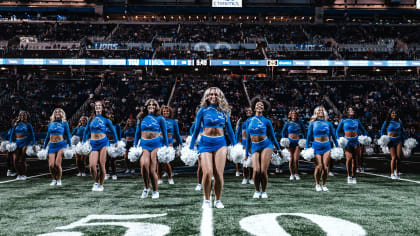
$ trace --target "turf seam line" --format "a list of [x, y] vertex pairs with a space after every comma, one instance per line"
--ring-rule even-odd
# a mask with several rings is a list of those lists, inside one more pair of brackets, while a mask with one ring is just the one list
[[[361, 173], [363, 174], [377, 176], [386, 178], [391, 179], [391, 177], [389, 176], [377, 174], [368, 172], [363, 172], [365, 173]], [[420, 181], [410, 180], [411, 179], [400, 178], [402, 179], [397, 179], [399, 180], [409, 182], [420, 184]]]
[[[48, 175], [50, 175], [50, 173], [43, 173], [45, 174], [41, 174], [32, 176], [28, 176], [27, 179], [29, 179], [43, 176]], [[12, 182], [19, 181], [21, 180], [13, 179], [11, 180], [9, 180], [0, 182], [0, 184]], [[62, 171], [63, 172], [72, 170], [77, 169], [75, 166], [74, 168], [70, 168]]]

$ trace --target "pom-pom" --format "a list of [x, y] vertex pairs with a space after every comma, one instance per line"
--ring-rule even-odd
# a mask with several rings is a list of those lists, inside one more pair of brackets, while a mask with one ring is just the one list
[[408, 139], [404, 141], [404, 147], [406, 147], [408, 149], [414, 149], [417, 145], [418, 144], [416, 140], [417, 139], [412, 138], [408, 138]]
[[339, 147], [343, 148], [348, 144], [348, 140], [344, 137], [340, 137], [338, 140]]
[[286, 162], [290, 161], [291, 157], [291, 156], [290, 152], [286, 149], [283, 149], [281, 152], [281, 156], [282, 156], [285, 162]]
[[41, 160], [46, 160], [48, 156], [48, 151], [47, 149], [43, 149], [41, 150], [37, 153], [37, 156], [40, 161]]
[[405, 158], [409, 158], [411, 156], [412, 152], [413, 151], [409, 148], [403, 147], [402, 149], [403, 155]]
[[141, 156], [143, 151], [141, 147], [131, 147], [129, 150], [127, 158], [132, 162], [135, 162], [139, 160], [140, 156]]
[[298, 142], [298, 144], [301, 149], [305, 148], [306, 144], [306, 139], [300, 139]]
[[361, 136], [358, 137], [358, 142], [362, 145], [370, 145], [372, 140], [370, 137], [361, 135]]
[[117, 144], [115, 144], [112, 146], [108, 147], [107, 151], [108, 155], [112, 158], [123, 157], [126, 151], [125, 146], [126, 148], [126, 144], [123, 140], [119, 140]]
[[71, 141], [72, 146], [76, 146], [79, 142], [80, 144], [80, 137], [78, 136], [72, 136]]
[[280, 140], [280, 144], [281, 146], [286, 148], [289, 147], [290, 143], [290, 140], [287, 138], [283, 138]]
[[[37, 145], [33, 146], [31, 145], [27, 147], [26, 151], [26, 155], [31, 157], [35, 157], [37, 156], [37, 152], [39, 152], [41, 148]], [[35, 146], [35, 151], [34, 149]]]
[[377, 142], [379, 146], [387, 146], [389, 144], [390, 140], [389, 136], [385, 135], [382, 135], [378, 140]]
[[381, 146], [381, 149], [384, 154], [390, 154], [390, 152], [388, 146]]
[[2, 143], [1, 141], [0, 148], [0, 152], [4, 152], [7, 151], [7, 146], [9, 143], [9, 141], [3, 141]]
[[194, 166], [196, 162], [198, 159], [199, 154], [198, 153], [196, 150], [192, 150], [188, 148], [190, 147], [183, 147], [181, 151], [181, 160], [186, 164], [184, 165], [190, 166]]
[[310, 161], [314, 158], [314, 149], [312, 148], [307, 148], [309, 149], [305, 149], [301, 151], [301, 155], [305, 160]]
[[158, 160], [160, 163], [169, 163], [175, 159], [175, 149], [172, 147], [162, 147], [158, 150], [157, 154]]
[[85, 156], [89, 155], [92, 150], [92, 148], [89, 141], [82, 143], [79, 143], [78, 145], [80, 144], [79, 153], [80, 154]]
[[249, 157], [245, 160], [245, 158], [242, 163], [244, 168], [252, 168], [252, 159], [253, 158]]
[[242, 144], [238, 143], [230, 148], [230, 153], [229, 151], [228, 159], [229, 159], [235, 163], [241, 163], [245, 156], [245, 150], [243, 148]]
[[366, 154], [369, 155], [373, 155], [374, 153], [374, 149], [371, 147], [367, 147], [366, 150]]
[[282, 158], [281, 157], [277, 152], [273, 152], [272, 154], [271, 163], [272, 164], [276, 166], [278, 166], [282, 164], [283, 162]]
[[331, 158], [336, 160], [340, 160], [340, 159], [344, 158], [344, 150], [341, 148], [332, 148], [331, 153]]
[[15, 143], [10, 143], [6, 145], [6, 148], [8, 152], [14, 152], [17, 148], [17, 144]]
[[63, 151], [64, 157], [64, 159], [72, 159], [75, 153], [75, 152], [76, 151], [71, 148], [67, 148]]

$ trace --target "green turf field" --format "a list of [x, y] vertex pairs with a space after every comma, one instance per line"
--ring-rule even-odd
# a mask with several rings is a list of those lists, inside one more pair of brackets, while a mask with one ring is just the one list
[[[0, 184], [0, 235], [36, 235], [40, 234], [61, 235], [65, 232], [80, 232], [84, 235], [127, 235], [126, 227], [104, 225], [100, 223], [119, 222], [139, 223], [143, 229], [132, 235], [146, 235], [147, 231], [159, 236], [159, 229], [166, 226], [170, 235], [200, 235], [202, 193], [194, 190], [196, 180], [193, 175], [179, 175], [175, 177], [175, 185], [168, 185], [165, 178], [164, 184], [159, 186], [160, 200], [140, 199], [142, 181], [139, 176], [121, 177], [117, 181], [106, 180], [104, 192], [91, 192], [92, 179], [88, 177], [76, 177], [68, 174], [63, 176], [63, 187], [49, 187], [50, 179], [46, 176], [20, 181]], [[306, 213], [339, 218], [360, 225], [370, 235], [420, 235], [420, 183], [391, 180], [383, 177], [360, 174], [357, 185], [347, 185], [345, 173], [329, 178], [328, 185], [330, 192], [315, 192], [313, 176], [309, 173], [303, 176], [301, 181], [289, 181], [287, 174], [277, 175], [270, 175], [268, 193], [269, 199], [252, 199], [253, 185], [241, 185], [241, 177], [235, 177], [231, 174], [225, 174], [225, 186], [222, 199], [226, 209], [212, 209], [213, 222], [207, 222], [213, 225], [213, 235], [251, 235], [240, 228], [240, 221], [248, 216], [270, 213]], [[280, 216], [276, 218], [279, 226], [291, 235], [327, 235], [322, 229], [308, 219], [297, 216]], [[89, 215], [143, 215], [144, 219], [91, 219], [88, 224], [99, 224], [65, 229], [56, 229], [81, 220]], [[411, 174], [403, 177], [419, 180], [418, 176]], [[269, 222], [261, 221], [257, 223], [269, 229], [272, 225], [264, 226]], [[167, 214], [151, 218], [143, 214]], [[1, 176], [0, 182], [12, 179]], [[54, 232], [61, 232], [61, 234], [50, 234]], [[279, 235], [272, 231], [272, 235]]]

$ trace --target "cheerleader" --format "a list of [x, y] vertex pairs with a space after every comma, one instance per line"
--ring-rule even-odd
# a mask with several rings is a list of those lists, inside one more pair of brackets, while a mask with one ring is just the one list
[[[253, 198], [269, 198], [266, 192], [266, 188], [268, 183], [268, 169], [272, 157], [273, 149], [273, 143], [277, 149], [280, 150], [280, 146], [275, 136], [274, 130], [271, 121], [263, 116], [265, 112], [270, 110], [270, 103], [267, 101], [257, 97], [252, 99], [252, 106], [254, 109], [255, 115], [247, 120], [246, 125], [247, 140], [246, 143], [246, 159], [250, 153], [252, 160], [253, 172], [253, 176], [255, 191]], [[261, 193], [260, 190], [260, 185], [261, 187]]]
[[[241, 142], [242, 145], [245, 150], [246, 146], [246, 142], [247, 138], [246, 131], [246, 123], [247, 119], [253, 116], [252, 108], [249, 107], [245, 108], [244, 113], [238, 122], [237, 127], [235, 134], [235, 135], [237, 142]], [[244, 178], [243, 177], [242, 184], [254, 184], [252, 177], [251, 178], [252, 168], [250, 167], [246, 167], [248, 168], [243, 167], [242, 169]]]
[[[90, 144], [92, 148], [91, 152], [89, 156], [89, 165], [90, 171], [95, 183], [92, 188], [92, 191], [98, 191], [102, 192], [104, 189], [104, 183], [106, 171], [107, 152], [107, 148], [109, 145], [109, 141], [105, 133], [107, 128], [111, 129], [113, 133], [114, 140], [119, 141], [117, 134], [114, 127], [109, 119], [108, 119], [101, 115], [104, 111], [104, 104], [100, 101], [96, 101], [94, 107], [94, 111], [89, 119], [83, 138], [84, 143], [90, 136]], [[99, 161], [99, 176], [97, 170], [97, 165]]]
[[407, 139], [407, 136], [403, 127], [402, 121], [400, 119], [396, 110], [392, 110], [386, 120], [383, 124], [381, 130], [381, 135], [387, 135], [390, 140], [388, 146], [391, 158], [391, 164], [390, 162], [391, 172], [391, 179], [400, 179], [399, 168], [399, 164], [401, 159], [402, 153], [402, 141]]
[[288, 114], [288, 120], [283, 127], [281, 132], [282, 138], [287, 138], [290, 142], [289, 147], [286, 147], [290, 154], [289, 168], [290, 172], [290, 180], [300, 180], [299, 171], [299, 156], [300, 154], [299, 139], [304, 139], [305, 137], [304, 132], [305, 134], [305, 128], [304, 124], [300, 121], [298, 112], [295, 110], [291, 110]]
[[133, 175], [135, 172], [135, 170], [132, 165], [128, 158], [128, 153], [130, 148], [134, 146], [134, 141], [136, 129], [136, 124], [134, 119], [130, 118], [127, 121], [125, 126], [123, 130], [122, 137], [124, 137], [126, 140], [126, 152], [124, 156], [124, 158], [126, 169], [125, 173], [127, 174], [131, 172]]
[[[13, 177], [16, 176], [16, 173], [13, 162], [13, 152], [7, 152], [7, 176]], [[8, 131], [7, 133], [6, 140], [10, 140], [11, 135], [13, 130], [13, 126], [14, 126], [16, 120], [14, 118], [11, 123], [11, 127]]]
[[[182, 140], [180, 135], [178, 123], [173, 118], [173, 110], [171, 107], [163, 105], [161, 108], [161, 113], [165, 120], [167, 125], [167, 129], [168, 143], [170, 147], [174, 146], [174, 142], [173, 141], [175, 137], [176, 142], [176, 146], [182, 146]], [[172, 174], [172, 168], [170, 163], [159, 163], [158, 166], [158, 184], [162, 184], [163, 183], [162, 179], [162, 175], [160, 170], [161, 165], [165, 167], [168, 175], [168, 183], [170, 184], [174, 184], [174, 182]]]
[[[72, 136], [76, 136], [79, 137], [80, 141], [80, 143], [83, 138], [83, 135], [85, 131], [87, 125], [88, 117], [86, 116], [82, 116], [79, 120], [78, 126], [75, 128], [74, 129], [72, 133]], [[76, 153], [75, 155], [76, 163], [77, 168], [78, 166], [79, 172], [77, 175], [78, 176], [86, 176], [86, 169], [85, 171], [86, 160], [87, 156]]]
[[[109, 167], [111, 167], [112, 173], [112, 180], [117, 180], [116, 169], [116, 158], [113, 158], [108, 155], [107, 154], [107, 158], [106, 169], [108, 173]], [[115, 138], [114, 140], [113, 133], [113, 132], [111, 129], [107, 128], [105, 133], [108, 139], [110, 144], [114, 144], [114, 146], [117, 142]], [[120, 124], [115, 124], [113, 126], [116, 132], [119, 141], [121, 138], [121, 128]], [[112, 122], [110, 123], [114, 123], [114, 115], [113, 113], [108, 111], [106, 114], [109, 119]], [[106, 181], [108, 179], [110, 175], [108, 174], [107, 173], [105, 177]]]
[[200, 154], [201, 162], [201, 167], [203, 171], [203, 175], [202, 184], [204, 188], [204, 199], [202, 207], [205, 208], [211, 208], [210, 194], [211, 192], [212, 177], [214, 176], [214, 187], [215, 197], [214, 208], [224, 208], [221, 199], [224, 181], [223, 176], [227, 154], [227, 146], [225, 136], [229, 139], [231, 145], [235, 145], [236, 141], [234, 135], [230, 120], [230, 109], [223, 93], [218, 87], [211, 87], [205, 91], [200, 103], [200, 107], [201, 107], [196, 116], [195, 124], [196, 124], [190, 145], [190, 149], [193, 150], [202, 125], [203, 127], [203, 133], [201, 136], [198, 147], [198, 153]]
[[61, 186], [62, 184], [61, 180], [62, 176], [62, 165], [63, 151], [67, 146], [64, 140], [65, 137], [70, 148], [72, 147], [71, 142], [70, 131], [69, 126], [66, 120], [66, 115], [63, 109], [59, 108], [55, 108], [50, 118], [50, 122], [48, 126], [47, 134], [44, 142], [43, 149], [46, 149], [48, 143], [48, 156], [49, 168], [52, 178], [51, 186], [58, 185], [56, 186]]
[[[326, 182], [328, 177], [329, 167], [331, 159], [330, 152], [331, 154], [331, 146], [330, 137], [332, 137], [334, 144], [338, 147], [337, 139], [335, 135], [334, 127], [328, 120], [328, 114], [323, 106], [319, 106], [315, 108], [313, 116], [311, 117], [306, 143], [306, 148], [309, 148], [310, 143], [312, 140], [312, 148], [314, 149], [315, 161], [316, 165], [314, 175], [316, 183], [315, 191], [328, 191], [328, 188], [326, 186]], [[322, 186], [319, 184], [322, 176]]]
[[[20, 111], [13, 128], [10, 137], [9, 141], [11, 144], [13, 140], [16, 140], [17, 149], [13, 153], [13, 160], [15, 169], [17, 173], [17, 180], [26, 180], [27, 167], [26, 162], [26, 157], [25, 153], [28, 145], [35, 145], [35, 135], [32, 126], [28, 121], [29, 117], [29, 113], [25, 111]], [[36, 147], [33, 147], [34, 152]]]
[[341, 119], [336, 131], [336, 137], [339, 137], [340, 131], [343, 130], [344, 132], [344, 136], [348, 141], [347, 145], [344, 148], [346, 159], [346, 166], [348, 175], [347, 180], [347, 184], [357, 184], [356, 177], [356, 169], [358, 165], [358, 160], [360, 153], [361, 146], [358, 141], [358, 130], [360, 130], [362, 134], [366, 136], [366, 131], [361, 123], [358, 119], [353, 118], [355, 113], [353, 108], [350, 107], [346, 109], [347, 118]]
[[[140, 140], [140, 146], [142, 147], [143, 151], [140, 161], [141, 174], [145, 185], [141, 198], [147, 198], [150, 191], [150, 181], [153, 188], [152, 199], [156, 199], [159, 198], [158, 186], [157, 181], [158, 181], [157, 168], [157, 152], [160, 147], [164, 146], [168, 146], [168, 141], [166, 121], [160, 114], [160, 110], [158, 102], [154, 99], [148, 99], [145, 104], [145, 109], [137, 115], [138, 121], [135, 136], [135, 145], [138, 145], [138, 140]], [[161, 140], [160, 134], [162, 131], [163, 137]]]

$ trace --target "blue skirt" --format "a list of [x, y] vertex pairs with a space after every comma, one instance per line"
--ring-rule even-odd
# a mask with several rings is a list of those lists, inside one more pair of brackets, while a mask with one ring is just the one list
[[259, 142], [251, 142], [251, 155], [252, 155], [256, 152], [261, 152], [265, 149], [273, 149], [273, 145], [271, 141], [266, 137], [265, 139]]
[[94, 140], [90, 139], [90, 143], [92, 147], [92, 151], [97, 151], [103, 148], [103, 147], [107, 147], [109, 146], [109, 142], [107, 137], [105, 137], [103, 138], [98, 140]]
[[226, 142], [225, 137], [223, 136], [215, 137], [211, 137], [203, 135], [202, 134], [198, 145], [198, 151], [199, 153], [212, 152], [216, 151], [223, 147], [227, 145]]
[[359, 145], [358, 136], [354, 137], [344, 137], [348, 140], [348, 144], [344, 147], [344, 149], [348, 147], [357, 147], [355, 146]]
[[30, 145], [31, 140], [30, 140], [28, 136], [27, 137], [19, 139], [16, 139], [17, 148], [20, 149], [25, 147], [26, 146]]
[[158, 148], [162, 147], [162, 143], [161, 138], [159, 135], [158, 137], [151, 139], [141, 139], [140, 145], [142, 148], [147, 150], [151, 152], [152, 151], [157, 148]]
[[297, 143], [299, 143], [299, 139], [293, 139], [289, 137], [288, 138], [290, 142], [289, 147], [290, 148], [294, 148], [300, 145]]
[[330, 141], [322, 142], [314, 141], [313, 140], [312, 147], [314, 150], [314, 154], [317, 155], [322, 155], [327, 152], [331, 150], [331, 145]]
[[49, 142], [48, 149], [48, 154], [55, 153], [56, 153], [62, 149], [66, 148], [67, 146], [65, 141], [63, 140], [62, 140], [58, 142]]
[[388, 143], [388, 147], [391, 148], [391, 147], [395, 147], [400, 143], [402, 143], [402, 139], [401, 136], [397, 136], [399, 137], [388, 137], [390, 138], [390, 142]]

